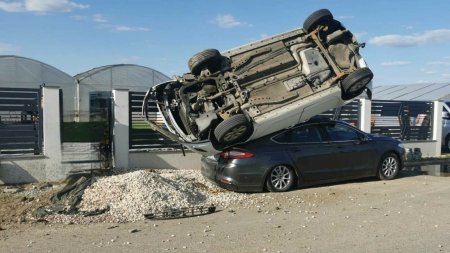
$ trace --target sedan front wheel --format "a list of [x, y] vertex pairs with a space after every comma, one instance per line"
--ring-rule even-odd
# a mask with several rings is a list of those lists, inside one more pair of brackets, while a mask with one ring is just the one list
[[397, 175], [399, 171], [400, 167], [400, 163], [398, 158], [396, 154], [392, 153], [386, 153], [382, 158], [379, 165], [378, 172], [378, 177], [382, 180], [389, 180], [394, 179]]
[[278, 165], [270, 170], [266, 180], [266, 186], [269, 191], [274, 192], [282, 192], [290, 190], [293, 186], [295, 181], [295, 174], [293, 170], [293, 169], [284, 165]]

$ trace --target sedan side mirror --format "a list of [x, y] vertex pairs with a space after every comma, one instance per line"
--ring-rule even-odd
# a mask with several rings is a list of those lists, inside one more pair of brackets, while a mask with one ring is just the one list
[[361, 143], [365, 143], [369, 141], [369, 140], [368, 136], [364, 135], [361, 135], [360, 139], [361, 141]]

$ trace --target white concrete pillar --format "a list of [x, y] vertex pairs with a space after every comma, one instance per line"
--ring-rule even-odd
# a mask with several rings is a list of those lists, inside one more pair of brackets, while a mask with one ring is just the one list
[[435, 152], [436, 156], [440, 156], [441, 155], [442, 135], [442, 113], [443, 103], [439, 101], [434, 101], [433, 111], [432, 120], [432, 138], [435, 142], [436, 140]]
[[371, 133], [371, 108], [372, 104], [370, 99], [365, 98], [361, 98], [359, 102], [360, 102], [359, 113], [359, 129], [367, 133]]
[[113, 133], [113, 166], [119, 168], [128, 168], [129, 164], [129, 103], [129, 89], [117, 89], [113, 91], [113, 102], [114, 106], [113, 111], [114, 111], [113, 118], [114, 116]]
[[43, 141], [44, 155], [50, 158], [52, 162], [59, 163], [61, 160], [61, 124], [60, 103], [61, 103], [59, 94], [61, 89], [58, 87], [43, 87], [43, 99], [42, 104], [43, 110]]
[[90, 114], [89, 116], [90, 108], [90, 91], [86, 84], [80, 83], [78, 83], [78, 95], [77, 93], [78, 99], [78, 122], [89, 122], [90, 120]]

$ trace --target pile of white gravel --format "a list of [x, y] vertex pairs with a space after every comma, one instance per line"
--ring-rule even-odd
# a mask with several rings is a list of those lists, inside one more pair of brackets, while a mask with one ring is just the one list
[[248, 198], [246, 194], [232, 192], [224, 190], [216, 186], [205, 180], [199, 171], [189, 170], [141, 170], [122, 174], [97, 178], [97, 181], [91, 185], [85, 190], [79, 210], [88, 212], [101, 209], [110, 208], [105, 214], [89, 217], [82, 217], [78, 215], [65, 216], [61, 215], [56, 215], [49, 217], [53, 222], [75, 223], [98, 222], [130, 222], [144, 219], [144, 214], [159, 212], [163, 211], [168, 208], [182, 208], [196, 206], [208, 206], [212, 204], [220, 208], [227, 208], [229, 205], [242, 202]]

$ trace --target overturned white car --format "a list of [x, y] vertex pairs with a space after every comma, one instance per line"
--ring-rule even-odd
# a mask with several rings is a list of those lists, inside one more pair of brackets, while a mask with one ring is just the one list
[[[226, 147], [239, 143], [249, 141], [305, 121], [324, 111], [344, 105], [366, 90], [370, 98], [369, 83], [374, 75], [358, 52], [365, 44], [359, 44], [353, 34], [344, 27], [339, 21], [335, 20], [329, 10], [322, 9], [315, 12], [308, 17], [301, 28], [265, 39], [221, 53], [214, 49], [207, 49], [193, 56], [188, 63], [191, 72], [178, 77], [174, 80], [156, 85], [147, 92], [143, 105], [143, 112], [153, 129], [171, 139], [179, 142], [195, 151], [206, 154], [214, 154]], [[148, 99], [155, 101], [164, 119], [165, 127], [161, 127], [148, 119]]]

